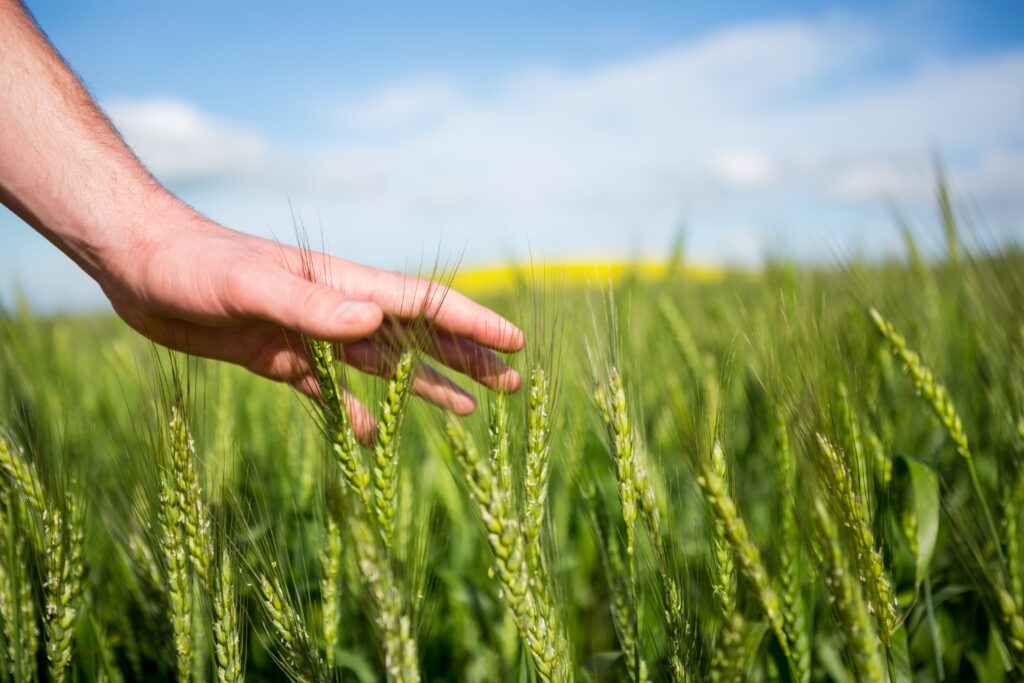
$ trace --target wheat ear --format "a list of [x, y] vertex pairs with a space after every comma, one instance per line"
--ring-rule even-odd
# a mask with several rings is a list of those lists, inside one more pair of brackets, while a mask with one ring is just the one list
[[1018, 657], [1024, 653], [1024, 610], [1021, 609], [1017, 600], [1006, 588], [997, 584], [995, 588], [995, 599], [1005, 626], [1005, 631], [1008, 637], [1008, 644]]
[[711, 661], [708, 680], [714, 683], [741, 683], [745, 680], [746, 674], [743, 664], [747, 655], [743, 638], [746, 623], [739, 611], [734, 611], [724, 617], [723, 625], [719, 631]]
[[18, 527], [18, 508], [7, 500], [7, 510], [0, 509], [0, 524], [3, 534], [1, 549], [4, 554], [0, 563], [0, 614], [2, 618], [4, 641], [6, 645], [6, 658], [10, 668], [11, 677], [18, 683], [26, 683], [37, 680], [36, 654], [39, 642], [39, 633], [37, 624], [34, 592], [27, 563], [30, 551]]
[[240, 683], [243, 679], [243, 663], [240, 630], [240, 613], [237, 592], [237, 577], [234, 570], [230, 552], [226, 546], [221, 551], [214, 583], [213, 600], [213, 623], [212, 630], [214, 642], [215, 673], [218, 683]]
[[518, 521], [509, 511], [505, 497], [501, 495], [498, 476], [493, 472], [489, 460], [480, 456], [473, 441], [454, 417], [448, 417], [446, 434], [454, 459], [463, 473], [470, 498], [481, 517], [486, 531], [486, 537], [495, 560], [494, 572], [501, 586], [500, 596], [513, 612], [520, 635], [530, 651], [538, 675], [544, 682], [568, 680], [570, 673], [566, 670], [565, 653], [558, 652], [563, 640], [555, 630], [555, 625], [543, 617], [544, 608], [537, 605], [537, 595], [531, 588], [531, 580], [522, 531]]
[[774, 419], [774, 443], [777, 459], [777, 486], [780, 494], [779, 527], [780, 595], [784, 625], [792, 650], [798, 680], [804, 683], [809, 680], [811, 665], [810, 643], [806, 627], [805, 610], [800, 567], [802, 557], [799, 531], [795, 515], [797, 473], [795, 457], [792, 450], [785, 421], [781, 410], [776, 409]]
[[373, 481], [374, 489], [373, 497], [377, 523], [386, 547], [390, 547], [394, 531], [399, 458], [399, 446], [400, 430], [408, 402], [413, 376], [414, 353], [407, 350], [401, 354], [386, 388], [385, 396], [380, 405], [381, 415], [378, 421], [378, 431], [374, 451]]
[[[736, 609], [736, 599], [737, 581], [732, 548], [725, 527], [723, 519], [711, 513], [712, 525], [712, 553], [714, 574], [712, 589], [722, 615], [728, 619]], [[724, 486], [728, 486], [728, 470], [724, 451], [717, 441], [712, 448], [710, 463], [711, 469]]]
[[185, 683], [190, 679], [192, 652], [192, 630], [193, 602], [192, 579], [188, 558], [189, 552], [181, 511], [183, 506], [178, 501], [178, 491], [173, 473], [165, 469], [161, 474], [159, 506], [160, 544], [166, 568], [166, 592], [168, 599], [175, 646], [178, 682]]
[[923, 362], [920, 356], [908, 347], [905, 339], [896, 331], [895, 327], [876, 310], [872, 308], [869, 312], [873, 322], [892, 354], [899, 358], [904, 371], [911, 379], [918, 394], [923, 397], [945, 430], [961, 456], [967, 464], [970, 480], [987, 525], [993, 544], [1001, 562], [1005, 563], [997, 529], [980, 482], [963, 423], [945, 386], [935, 378], [934, 374]]
[[321, 580], [322, 626], [327, 668], [330, 672], [334, 670], [338, 636], [337, 630], [340, 617], [340, 601], [339, 586], [342, 557], [342, 539], [341, 528], [332, 515], [328, 513], [326, 523], [326, 541], [321, 556], [322, 576]]
[[1002, 537], [1008, 562], [1008, 576], [1010, 589], [1019, 605], [1024, 601], [1024, 577], [1022, 571], [1020, 527], [1019, 523], [1021, 502], [1024, 498], [1024, 485], [1020, 484], [1024, 477], [1017, 475], [1012, 483], [1005, 485], [1002, 500]]
[[531, 587], [536, 597], [536, 603], [541, 614], [558, 641], [556, 648], [557, 655], [562, 659], [561, 670], [567, 671], [571, 669], [570, 647], [555, 600], [552, 580], [545, 560], [541, 538], [547, 498], [550, 469], [549, 464], [549, 450], [552, 425], [550, 386], [544, 370], [538, 367], [531, 372], [527, 420], [527, 444], [525, 456], [524, 499], [522, 526], [531, 578]]
[[47, 502], [34, 464], [0, 431], [0, 466], [7, 474], [19, 495], [17, 505], [26, 507], [29, 514], [26, 515], [30, 539], [36, 550], [42, 554], [46, 549], [42, 520], [47, 510]]
[[375, 619], [382, 632], [386, 671], [389, 680], [401, 683], [415, 683], [420, 680], [417, 646], [411, 618], [405, 612], [402, 596], [378, 532], [368, 517], [358, 509], [350, 509], [347, 521], [357, 559], [357, 564], [364, 584], [369, 591], [375, 611]]
[[179, 519], [182, 524], [192, 567], [202, 586], [209, 593], [211, 589], [211, 566], [213, 559], [213, 544], [210, 517], [202, 496], [196, 460], [195, 446], [182, 407], [177, 405], [172, 407], [169, 426], [171, 462], [176, 490], [175, 500], [180, 512]]
[[285, 662], [292, 674], [302, 681], [318, 681], [322, 679], [319, 656], [311, 645], [306, 628], [300, 616], [292, 605], [288, 595], [277, 580], [270, 579], [266, 574], [260, 573], [257, 578], [259, 595], [271, 625], [284, 650]]
[[[635, 634], [639, 632], [640, 616], [636, 585], [635, 545], [638, 504], [637, 482], [633, 435], [624, 387], [617, 369], [610, 367], [607, 388], [599, 386], [595, 389], [595, 399], [608, 433], [616, 472], [617, 488], [622, 517], [625, 524], [625, 577], [632, 608], [630, 615], [635, 621], [630, 630]], [[638, 642], [626, 652], [628, 666], [633, 681], [643, 680], [641, 670], [643, 659]]]
[[[361, 577], [372, 597], [375, 619], [382, 630], [386, 670], [390, 680], [414, 682], [419, 680], [418, 653], [411, 618], [406, 614], [398, 585], [388, 560], [386, 533], [379, 522], [378, 511], [393, 525], [394, 515], [393, 473], [397, 472], [397, 444], [398, 431], [411, 380], [412, 356], [400, 363], [389, 389], [392, 398], [384, 401], [391, 411], [385, 421], [389, 423], [385, 436], [394, 457], [382, 453], [388, 461], [379, 473], [377, 480], [385, 494], [373, 501], [370, 474], [366, 468], [341, 397], [331, 345], [324, 341], [306, 340], [321, 395], [325, 432], [343, 476], [344, 494], [351, 495], [359, 504], [350, 507], [347, 523], [353, 542]], [[385, 490], [392, 487], [390, 496]]]
[[671, 572], [672, 564], [670, 553], [666, 545], [661, 520], [661, 515], [652, 483], [643, 458], [638, 456], [635, 469], [640, 513], [654, 549], [660, 584], [662, 605], [669, 638], [669, 651], [668, 656], [671, 676], [674, 683], [679, 683], [688, 680], [687, 671], [685, 664], [690, 626], [684, 610], [681, 591], [678, 582]]
[[163, 574], [160, 563], [151, 546], [139, 531], [133, 530], [129, 533], [125, 548], [127, 556], [126, 560], [145, 578], [151, 588], [157, 590], [161, 588], [163, 581]]
[[[418, 652], [411, 619], [406, 613], [397, 581], [389, 562], [384, 530], [379, 523], [378, 509], [383, 510], [387, 521], [394, 523], [394, 495], [379, 497], [376, 502], [391, 505], [390, 513], [372, 500], [371, 476], [367, 470], [341, 397], [331, 345], [324, 341], [306, 340], [321, 395], [325, 433], [342, 473], [343, 495], [352, 497], [358, 504], [350, 506], [347, 523], [351, 535], [361, 577], [372, 597], [375, 619], [382, 632], [386, 667], [389, 679], [405, 683], [419, 681]], [[388, 392], [394, 394], [386, 441], [396, 449], [385, 470], [396, 463], [398, 429], [411, 378], [411, 354], [407, 363], [396, 371], [396, 379]], [[384, 488], [395, 485], [383, 468], [377, 481], [384, 482]]]
[[741, 573], [754, 588], [755, 595], [772, 631], [788, 661], [793, 667], [793, 656], [786, 633], [779, 599], [771, 584], [757, 547], [750, 539], [745, 523], [739, 514], [732, 498], [726, 490], [725, 484], [711, 466], [709, 458], [701, 458], [698, 465], [699, 471], [697, 482], [716, 518], [722, 522], [724, 534], [730, 543]]
[[[711, 663], [710, 679], [717, 682], [732, 681], [741, 681], [743, 677], [742, 663], [744, 658], [743, 635], [745, 621], [738, 609], [736, 598], [737, 578], [732, 549], [723, 519], [712, 513], [712, 589], [723, 618], [723, 625], [720, 631]], [[720, 444], [716, 442], [713, 447], [710, 459], [710, 468], [725, 486], [729, 486], [728, 467], [725, 454]]]
[[704, 402], [704, 412], [710, 416], [716, 415], [721, 391], [712, 358], [702, 356], [688, 324], [672, 300], [667, 295], [659, 298], [658, 303], [660, 311], [666, 322], [671, 337], [697, 387], [701, 390], [701, 396]]
[[823, 471], [828, 483], [829, 498], [843, 525], [848, 531], [855, 565], [866, 587], [869, 598], [868, 610], [876, 615], [881, 639], [888, 649], [891, 642], [891, 637], [898, 625], [897, 604], [895, 594], [885, 568], [881, 552], [876, 544], [873, 530], [864, 515], [864, 507], [856, 490], [853, 478], [842, 454], [824, 435], [817, 433], [816, 437], [824, 462]]
[[46, 650], [51, 681], [64, 681], [67, 668], [71, 660], [74, 629], [82, 604], [84, 567], [82, 559], [83, 535], [82, 509], [69, 491], [63, 515], [56, 507], [49, 509], [44, 517], [44, 527], [47, 540], [48, 551], [44, 559], [46, 578], [44, 586], [45, 612]]
[[609, 433], [615, 466], [618, 491], [623, 520], [626, 528], [626, 547], [627, 563], [632, 563], [636, 531], [637, 505], [636, 477], [634, 459], [634, 442], [623, 384], [617, 370], [613, 368], [610, 371], [607, 389], [599, 386], [595, 391], [595, 399]]
[[331, 447], [332, 453], [340, 467], [346, 487], [361, 501], [365, 510], [372, 514], [371, 491], [371, 477], [364, 462], [345, 409], [334, 363], [334, 355], [330, 342], [308, 339], [306, 343], [320, 393], [324, 430]]
[[[594, 525], [611, 596], [609, 608], [612, 618], [612, 623], [627, 665], [632, 669], [632, 661], [636, 658], [637, 648], [636, 619], [633, 613], [632, 593], [621, 551], [620, 539], [609, 519], [603, 501], [598, 498], [597, 489], [592, 478], [581, 478], [578, 483], [579, 491], [586, 504]], [[642, 679], [646, 679], [646, 664], [641, 657], [637, 665]], [[635, 675], [631, 669], [630, 676]]]
[[549, 411], [550, 400], [548, 383], [543, 370], [538, 368], [531, 375], [529, 398], [527, 445], [525, 464], [523, 531], [532, 567], [535, 572], [540, 573], [541, 566], [540, 543], [540, 536], [546, 501], [549, 470], [549, 440], [550, 436]]
[[837, 526], [820, 500], [816, 500], [812, 513], [815, 529], [815, 546], [825, 584], [828, 591], [828, 598], [846, 642], [848, 653], [858, 681], [882, 683], [885, 679], [883, 666], [878, 647], [878, 640], [869, 612], [870, 608], [865, 602], [860, 583], [850, 571]]
[[871, 489], [866, 449], [863, 441], [859, 422], [852, 406], [846, 383], [840, 380], [836, 390], [837, 398], [836, 402], [841, 439], [852, 464], [851, 473], [854, 477], [855, 490], [863, 507], [863, 515], [870, 526], [873, 519], [873, 510], [871, 504]]
[[618, 636], [631, 678], [637, 678], [642, 681], [646, 679], [646, 663], [639, 651], [640, 645], [637, 638], [637, 621], [632, 597], [633, 593], [628, 571], [623, 560], [620, 544], [614, 534], [610, 534], [606, 541], [606, 550], [611, 592], [611, 603], [610, 608], [616, 632]]
[[870, 456], [874, 474], [880, 488], [883, 491], [887, 490], [892, 479], [893, 469], [893, 464], [891, 459], [886, 451], [886, 448], [881, 438], [869, 429], [867, 432], [867, 448]]
[[495, 494], [505, 497], [507, 502], [511, 494], [511, 469], [509, 457], [508, 400], [507, 394], [503, 392], [496, 392], [491, 402], [490, 409], [490, 419], [488, 429], [488, 439], [491, 468], [498, 478], [498, 489]]

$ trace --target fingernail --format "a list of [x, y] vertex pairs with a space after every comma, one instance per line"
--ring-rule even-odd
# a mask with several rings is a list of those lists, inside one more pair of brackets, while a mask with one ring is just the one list
[[518, 372], [510, 368], [509, 368], [499, 376], [499, 382], [498, 389], [502, 391], [511, 392], [518, 390], [518, 389], [521, 384], [521, 378]]
[[368, 316], [375, 315], [378, 307], [373, 303], [357, 301], [346, 301], [339, 306], [336, 313], [336, 318], [341, 322], [351, 324], [361, 322]]
[[517, 350], [522, 349], [525, 345], [526, 340], [524, 332], [523, 332], [517, 328], [514, 328], [513, 337], [513, 345]]
[[467, 416], [473, 413], [476, 407], [476, 402], [470, 395], [461, 395], [452, 401], [452, 410], [458, 415], [463, 416]]

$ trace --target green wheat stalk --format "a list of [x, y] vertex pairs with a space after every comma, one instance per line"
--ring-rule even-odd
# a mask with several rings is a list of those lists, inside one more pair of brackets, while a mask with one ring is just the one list
[[63, 681], [72, 655], [72, 639], [78, 615], [82, 608], [84, 564], [82, 560], [83, 538], [82, 509], [70, 493], [66, 501], [64, 515], [56, 508], [49, 509], [44, 517], [44, 526], [48, 550], [44, 559], [46, 580], [44, 584], [45, 612], [46, 650], [51, 681]]
[[3, 532], [2, 545], [3, 561], [0, 565], [0, 616], [6, 648], [5, 654], [10, 676], [18, 683], [26, 683], [37, 680], [36, 655], [39, 642], [39, 632], [36, 619], [35, 598], [28, 565], [29, 549], [18, 527], [18, 511], [10, 501], [5, 501], [7, 510], [0, 509], [0, 526]]
[[641, 653], [637, 637], [637, 621], [632, 597], [633, 593], [628, 571], [624, 562], [620, 545], [614, 534], [610, 534], [606, 541], [607, 551], [608, 572], [610, 577], [611, 597], [610, 609], [617, 634], [619, 638], [631, 677], [642, 681], [646, 680], [647, 665]]
[[210, 517], [200, 487], [194, 442], [181, 406], [176, 405], [171, 408], [170, 431], [170, 454], [176, 492], [175, 501], [179, 508], [179, 519], [182, 524], [192, 567], [202, 586], [209, 592], [211, 587], [210, 569], [214, 556]]
[[193, 608], [192, 576], [189, 564], [188, 542], [185, 531], [185, 523], [182, 517], [183, 504], [178, 501], [179, 494], [174, 474], [165, 468], [161, 474], [158, 517], [160, 530], [159, 541], [166, 569], [166, 589], [174, 638], [177, 676], [179, 683], [186, 683], [190, 678], [192, 654], [193, 626], [192, 622]]
[[801, 553], [800, 534], [795, 514], [797, 475], [795, 455], [792, 450], [784, 417], [780, 409], [775, 409], [773, 436], [777, 460], [776, 475], [776, 484], [780, 494], [779, 523], [780, 596], [785, 630], [793, 651], [794, 663], [798, 680], [805, 683], [809, 680], [811, 668], [810, 644], [805, 621], [805, 610], [801, 580]]
[[406, 614], [401, 592], [387, 558], [386, 551], [370, 519], [356, 508], [352, 508], [347, 519], [357, 558], [357, 563], [364, 586], [368, 589], [375, 609], [375, 620], [383, 635], [385, 664], [388, 680], [400, 683], [417, 683], [420, 679], [417, 645], [411, 618]]
[[322, 575], [321, 582], [323, 637], [328, 670], [334, 671], [336, 652], [338, 641], [338, 626], [340, 618], [340, 597], [339, 586], [342, 557], [342, 535], [340, 526], [331, 514], [328, 514], [326, 524], [326, 542], [321, 555]]
[[278, 581], [261, 572], [257, 577], [257, 587], [260, 599], [272, 627], [284, 650], [285, 662], [299, 681], [321, 681], [322, 677], [319, 656], [315, 649], [310, 644], [307, 630], [301, 617], [292, 605], [288, 594]]
[[[712, 592], [719, 604], [719, 609], [724, 617], [728, 618], [736, 611], [736, 600], [737, 580], [732, 549], [725, 528], [725, 522], [719, 517], [712, 514], [712, 557], [713, 563]], [[728, 486], [728, 470], [724, 451], [717, 441], [712, 448], [710, 466], [713, 472], [725, 486]]]
[[367, 513], [373, 514], [371, 499], [371, 477], [364, 462], [345, 408], [335, 367], [333, 349], [329, 342], [308, 339], [306, 343], [320, 392], [321, 408], [324, 424], [325, 434], [331, 446], [331, 451], [339, 466], [346, 486], [361, 502]]
[[567, 652], [559, 652], [567, 641], [555, 630], [556, 625], [544, 618], [545, 613], [553, 613], [553, 609], [538, 604], [538, 594], [531, 586], [531, 577], [521, 525], [508, 508], [506, 499], [500, 492], [500, 479], [493, 471], [489, 458], [482, 458], [461, 424], [453, 417], [449, 416], [446, 428], [446, 436], [454, 458], [463, 474], [471, 501], [481, 516], [486, 532], [486, 537], [494, 558], [494, 573], [501, 586], [500, 596], [512, 611], [521, 637], [530, 651], [538, 675], [544, 682], [569, 680], [571, 673], [568, 669]]
[[876, 543], [873, 531], [864, 514], [864, 507], [857, 492], [853, 477], [842, 454], [824, 435], [817, 433], [816, 438], [824, 463], [822, 470], [827, 480], [829, 497], [848, 535], [855, 565], [866, 587], [870, 600], [868, 608], [877, 617], [880, 638], [888, 649], [891, 645], [891, 638], [898, 626], [897, 604], [895, 594], [885, 568], [881, 552]]
[[511, 494], [511, 470], [509, 458], [508, 398], [506, 393], [497, 391], [491, 401], [490, 410], [490, 419], [488, 429], [488, 439], [490, 454], [491, 468], [498, 478], [498, 490], [496, 494], [508, 498]]
[[599, 387], [595, 390], [595, 399], [609, 434], [616, 471], [619, 499], [626, 530], [626, 548], [627, 562], [631, 564], [634, 551], [637, 511], [637, 498], [634, 453], [634, 442], [623, 384], [617, 370], [612, 368], [609, 373], [607, 388]]
[[0, 430], [0, 467], [6, 473], [19, 495], [17, 504], [26, 506], [29, 513], [26, 517], [29, 529], [29, 535], [35, 549], [41, 553], [45, 552], [46, 545], [41, 521], [47, 510], [47, 501], [34, 464], [25, 457], [24, 453], [5, 437], [4, 433]]
[[869, 525], [873, 522], [873, 511], [870, 502], [871, 488], [869, 482], [869, 470], [866, 450], [861, 433], [859, 422], [851, 404], [849, 393], [844, 381], [839, 381], [836, 388], [838, 417], [841, 441], [850, 457], [856, 493], [863, 507], [863, 514]]
[[746, 623], [739, 611], [733, 611], [724, 617], [723, 625], [719, 632], [712, 655], [708, 680], [714, 683], [742, 683], [746, 678], [744, 663], [746, 655], [744, 637]]
[[[326, 437], [342, 474], [343, 496], [353, 496], [356, 504], [348, 506], [347, 528], [353, 539], [353, 545], [361, 578], [371, 597], [375, 620], [382, 633], [386, 670], [390, 680], [408, 683], [419, 681], [418, 650], [410, 616], [406, 612], [398, 582], [390, 563], [385, 532], [380, 522], [381, 518], [394, 524], [394, 493], [373, 499], [371, 475], [367, 470], [342, 400], [331, 345], [326, 341], [306, 340], [321, 395], [321, 409]], [[404, 365], [400, 362], [389, 388], [392, 397], [384, 399], [391, 412], [386, 421], [390, 424], [385, 435], [394, 457], [385, 454], [388, 463], [382, 468], [378, 459], [380, 491], [395, 486], [392, 467], [397, 463], [397, 436], [411, 378], [411, 356]]]
[[881, 683], [886, 680], [877, 638], [870, 614], [870, 607], [865, 601], [860, 582], [849, 566], [842, 542], [839, 529], [820, 500], [815, 500], [812, 515], [815, 529], [814, 542], [822, 575], [827, 589], [828, 600], [846, 643], [849, 657], [853, 664], [856, 680]]
[[411, 391], [415, 356], [408, 349], [400, 355], [393, 374], [387, 384], [386, 392], [380, 406], [381, 411], [376, 442], [374, 446], [373, 487], [373, 499], [377, 522], [386, 546], [390, 547], [394, 535], [395, 513], [398, 473], [400, 431]]
[[868, 429], [866, 438], [867, 442], [867, 446], [873, 470], [879, 486], [882, 491], [887, 490], [892, 479], [893, 469], [892, 461], [887, 452], [884, 443], [872, 430]]
[[[718, 604], [723, 620], [711, 663], [710, 680], [717, 682], [742, 681], [744, 672], [742, 664], [744, 659], [743, 635], [745, 628], [745, 621], [739, 611], [736, 599], [737, 585], [737, 575], [733, 557], [733, 550], [728, 539], [724, 521], [715, 515], [710, 515], [712, 520], [712, 592]], [[716, 442], [712, 449], [710, 466], [715, 475], [727, 486], [729, 481], [726, 457], [721, 445]]]
[[1008, 646], [1019, 656], [1024, 653], [1024, 612], [1021, 608], [1017, 599], [1005, 588], [1001, 585], [995, 585], [995, 599], [1005, 626], [1005, 630], [1008, 637]]
[[738, 564], [740, 572], [753, 587], [755, 596], [768, 623], [790, 665], [795, 669], [794, 658], [786, 633], [780, 600], [772, 586], [757, 547], [750, 538], [746, 526], [726, 488], [725, 483], [712, 467], [710, 458], [700, 458], [698, 464], [697, 483], [716, 518], [722, 522], [724, 535], [732, 547], [734, 557]]
[[[592, 477], [579, 480], [579, 491], [586, 503], [594, 524], [611, 596], [609, 607], [613, 625], [632, 678], [635, 674], [630, 663], [639, 655], [638, 650], [636, 627], [637, 622], [632, 602], [632, 593], [625, 564], [623, 560], [620, 539], [609, 520], [603, 501], [598, 499], [597, 490]], [[639, 680], [647, 680], [647, 667], [643, 657], [639, 656], [639, 660], [635, 667], [639, 670]]]
[[539, 572], [540, 566], [539, 542], [547, 495], [549, 470], [549, 459], [548, 455], [550, 434], [549, 413], [549, 391], [547, 379], [542, 369], [537, 368], [532, 372], [529, 393], [527, 448], [525, 462], [523, 533], [529, 550], [531, 564], [534, 571]]
[[[632, 607], [630, 615], [635, 621], [630, 631], [637, 634], [641, 620], [639, 613], [640, 606], [637, 599], [635, 545], [638, 504], [637, 482], [633, 435], [624, 387], [617, 369], [609, 368], [607, 387], [598, 386], [595, 390], [595, 401], [607, 430], [615, 466], [617, 489], [622, 516], [625, 526], [625, 575]], [[638, 643], [626, 652], [629, 671], [634, 681], [642, 681], [641, 666], [643, 661]]]
[[963, 423], [945, 386], [937, 380], [931, 370], [924, 364], [919, 355], [908, 347], [906, 341], [896, 330], [876, 309], [872, 308], [869, 313], [876, 328], [893, 355], [900, 359], [904, 372], [912, 379], [916, 392], [922, 396], [946, 431], [957, 451], [967, 464], [970, 480], [987, 525], [991, 538], [1001, 562], [1006, 563], [999, 541], [999, 535], [980, 482]]
[[214, 644], [215, 676], [218, 683], [240, 683], [243, 679], [244, 663], [240, 636], [241, 618], [239, 599], [237, 593], [237, 576], [234, 569], [230, 551], [225, 546], [220, 554], [217, 572], [214, 578], [213, 605], [213, 622], [212, 629]]
[[683, 605], [681, 590], [678, 582], [671, 572], [671, 557], [665, 541], [661, 515], [654, 490], [643, 457], [639, 457], [635, 466], [636, 480], [636, 487], [639, 493], [640, 515], [652, 544], [654, 550], [660, 584], [662, 605], [669, 638], [669, 651], [668, 655], [671, 676], [674, 683], [679, 683], [688, 680], [687, 670], [685, 665], [690, 627]]
[[659, 298], [658, 305], [662, 316], [667, 324], [670, 336], [681, 356], [693, 380], [702, 390], [701, 396], [704, 401], [705, 413], [710, 416], [717, 415], [721, 389], [711, 360], [702, 356], [689, 326], [671, 298], [666, 295]]

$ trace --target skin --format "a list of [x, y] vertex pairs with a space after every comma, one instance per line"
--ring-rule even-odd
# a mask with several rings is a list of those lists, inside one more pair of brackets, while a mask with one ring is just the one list
[[[436, 360], [492, 389], [517, 390], [521, 379], [495, 352], [516, 352], [524, 346], [524, 334], [501, 316], [437, 282], [390, 273], [339, 258], [282, 245], [226, 228], [208, 219], [163, 188], [139, 162], [19, 1], [0, 0], [0, 201], [70, 257], [99, 284], [119, 316], [139, 333], [169, 348], [240, 365], [261, 376], [288, 383], [314, 396], [317, 392], [301, 342], [303, 335], [336, 342], [344, 361], [360, 371], [386, 375], [401, 340], [413, 335]], [[473, 397], [426, 364], [420, 367], [412, 389], [423, 398], [461, 414], [473, 412]], [[345, 398], [361, 438], [371, 438], [374, 423], [368, 411], [349, 393]]]

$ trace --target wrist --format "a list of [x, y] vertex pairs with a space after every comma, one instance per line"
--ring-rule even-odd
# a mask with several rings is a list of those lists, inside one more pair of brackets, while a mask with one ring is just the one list
[[134, 195], [122, 206], [112, 211], [112, 217], [97, 228], [93, 242], [89, 247], [92, 264], [83, 266], [109, 295], [120, 290], [137, 290], [144, 281], [153, 256], [166, 249], [184, 233], [206, 228], [210, 222], [154, 182], [154, 187], [144, 192], [145, 196]]

